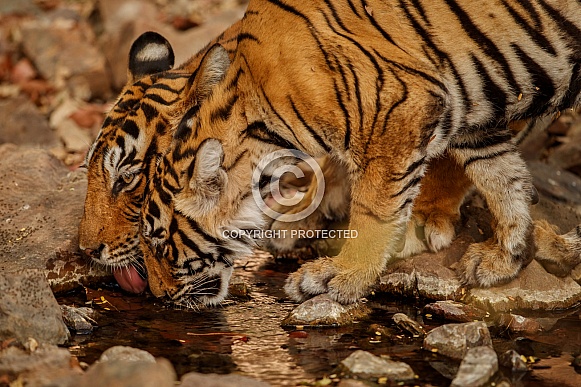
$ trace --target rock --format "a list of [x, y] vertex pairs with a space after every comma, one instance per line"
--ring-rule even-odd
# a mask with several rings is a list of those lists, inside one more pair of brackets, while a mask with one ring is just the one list
[[369, 384], [365, 382], [360, 380], [350, 379], [342, 379], [337, 385], [337, 387], [367, 387], [370, 385]]
[[580, 373], [581, 371], [581, 355], [577, 355], [573, 360], [571, 365], [575, 368], [576, 372]]
[[542, 330], [542, 326], [536, 319], [524, 317], [520, 315], [509, 313], [503, 313], [498, 316], [497, 321], [498, 326], [503, 329], [507, 330], [513, 333], [517, 333], [532, 334], [540, 332]]
[[504, 367], [510, 368], [514, 372], [524, 372], [528, 371], [528, 368], [525, 361], [524, 361], [519, 353], [514, 350], [508, 350], [500, 356], [499, 360], [500, 364]]
[[26, 269], [37, 269], [44, 270], [54, 292], [71, 290], [83, 284], [100, 283], [113, 280], [111, 275], [103, 269], [91, 266], [78, 252], [78, 225], [82, 215], [86, 186], [86, 174], [79, 172], [70, 172], [61, 162], [44, 150], [22, 148], [10, 144], [0, 145], [0, 271], [20, 271]]
[[8, 383], [14, 381], [20, 382], [9, 385], [41, 386], [69, 386], [73, 387], [75, 385], [73, 381], [81, 375], [82, 371], [78, 366], [68, 350], [64, 348], [60, 348], [55, 345], [41, 344], [35, 351], [29, 351], [13, 346], [0, 350], [0, 375], [2, 375], [2, 382]]
[[90, 308], [84, 307], [72, 307], [64, 305], [61, 305], [61, 309], [64, 322], [69, 329], [73, 331], [77, 334], [88, 334], [92, 332], [94, 326], [97, 326], [97, 322], [93, 318], [96, 314], [94, 310]]
[[3, 117], [2, 124], [0, 127], [0, 144], [7, 143], [36, 147], [42, 146], [48, 148], [56, 148], [59, 144], [58, 138], [48, 125], [48, 120], [29, 99], [21, 96], [15, 98], [5, 99], [0, 99], [0, 117]]
[[362, 350], [357, 350], [348, 357], [340, 362], [340, 366], [349, 374], [365, 379], [375, 379], [385, 377], [393, 381], [402, 381], [414, 379], [415, 374], [411, 367], [405, 363], [382, 358]]
[[455, 322], [469, 322], [481, 320], [488, 316], [487, 312], [481, 309], [459, 302], [449, 300], [445, 301], [437, 301], [437, 302], [425, 305], [423, 309], [423, 313], [426, 317], [430, 314], [430, 317], [435, 316], [447, 320]]
[[426, 334], [424, 329], [422, 325], [417, 322], [418, 321], [413, 320], [406, 315], [402, 313], [397, 313], [392, 317], [393, 321], [397, 324], [399, 328], [415, 337], [422, 337]]
[[490, 346], [481, 346], [479, 347], [471, 348], [461, 362], [458, 372], [456, 376], [451, 383], [451, 387], [474, 387], [483, 386], [498, 370], [498, 360], [495, 352]]
[[85, 153], [88, 149], [93, 140], [93, 135], [88, 130], [81, 128], [77, 122], [72, 117], [74, 113], [78, 112], [80, 107], [79, 104], [71, 100], [67, 100], [56, 108], [51, 115], [50, 120], [50, 125], [55, 131], [57, 135], [61, 140], [68, 152], [72, 152]]
[[532, 261], [519, 275], [516, 279], [507, 284], [498, 286], [493, 288], [471, 289], [465, 300], [475, 306], [484, 309], [502, 312], [513, 310], [542, 310], [567, 309], [578, 303], [581, 299], [581, 286], [570, 277], [559, 278], [550, 274], [536, 261]]
[[[527, 163], [533, 176], [533, 183], [539, 192], [556, 201], [579, 205], [581, 204], [581, 177], [552, 165], [538, 161], [530, 161]], [[576, 151], [581, 155], [581, 145], [577, 145]], [[578, 162], [581, 166], [581, 156], [578, 156]]]
[[48, 18], [40, 18], [22, 24], [20, 32], [22, 36], [22, 44], [24, 52], [33, 62], [44, 78], [50, 81], [58, 87], [66, 87], [73, 97], [85, 100], [96, 98], [105, 98], [111, 93], [105, 58], [97, 48], [92, 44], [94, 40], [90, 26], [85, 22], [81, 20], [80, 15], [70, 12], [60, 14], [52, 20]]
[[102, 353], [99, 359], [99, 362], [140, 362], [155, 363], [156, 361], [155, 357], [148, 352], [143, 350], [125, 346], [115, 346], [108, 349]]
[[42, 271], [36, 270], [26, 270], [17, 272], [0, 271], [0, 340], [15, 338], [22, 342], [31, 337], [42, 343], [57, 344], [64, 344], [69, 338], [69, 332], [63, 321], [61, 310], [52, 292]]
[[129, 386], [142, 387], [172, 387], [176, 385], [176, 374], [174, 368], [168, 360], [160, 358], [153, 362], [140, 360], [140, 361], [125, 360], [107, 361], [100, 361], [90, 366], [86, 373], [77, 382], [76, 387], [125, 387]]
[[438, 327], [427, 333], [423, 343], [423, 349], [438, 353], [456, 359], [463, 359], [469, 349], [480, 346], [492, 346], [492, 342], [489, 330], [484, 322], [470, 322], [472, 323], [454, 324], [448, 324]]
[[215, 374], [188, 373], [182, 377], [180, 387], [196, 387], [200, 386], [209, 387], [238, 387], [242, 386], [247, 387], [267, 387], [271, 385], [268, 383], [240, 375], [234, 374], [221, 375]]
[[339, 326], [351, 324], [355, 320], [364, 318], [370, 313], [370, 309], [364, 304], [359, 304], [343, 305], [333, 300], [326, 294], [321, 294], [306, 301], [301, 304], [290, 313], [288, 317], [284, 319], [281, 325], [286, 326], [298, 326], [302, 325], [319, 326]]

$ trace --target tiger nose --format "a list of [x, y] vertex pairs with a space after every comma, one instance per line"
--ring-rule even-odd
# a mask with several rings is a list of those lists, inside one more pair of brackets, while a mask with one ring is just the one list
[[83, 251], [86, 257], [93, 258], [98, 258], [100, 254], [104, 247], [104, 246], [102, 243], [97, 249], [85, 248]]

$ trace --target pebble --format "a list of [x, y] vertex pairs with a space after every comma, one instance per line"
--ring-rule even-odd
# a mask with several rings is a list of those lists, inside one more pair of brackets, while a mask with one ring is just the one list
[[500, 356], [499, 361], [502, 366], [509, 368], [514, 372], [527, 372], [528, 368], [525, 362], [520, 354], [514, 350], [508, 350]]
[[373, 379], [386, 378], [393, 381], [411, 380], [415, 378], [415, 374], [411, 367], [406, 363], [394, 361], [376, 356], [368, 352], [361, 350], [357, 350], [348, 357], [340, 362], [340, 366], [349, 374], [365, 379]]
[[429, 351], [438, 353], [456, 359], [463, 359], [470, 348], [481, 346], [492, 346], [491, 336], [487, 326], [484, 322], [470, 322], [472, 323], [451, 324], [447, 324], [436, 328], [427, 333], [423, 343], [423, 348]]
[[406, 315], [402, 313], [396, 313], [392, 318], [395, 323], [403, 330], [415, 337], [424, 337], [426, 333], [422, 325], [417, 322]]
[[498, 370], [498, 361], [496, 353], [490, 346], [480, 346], [469, 349], [462, 361], [459, 368], [458, 372], [452, 382], [450, 387], [477, 387], [485, 385]]
[[425, 316], [429, 314], [436, 317], [450, 321], [462, 323], [475, 321], [477, 320], [481, 320], [488, 316], [488, 313], [484, 310], [460, 302], [449, 300], [439, 301], [425, 305], [422, 312]]

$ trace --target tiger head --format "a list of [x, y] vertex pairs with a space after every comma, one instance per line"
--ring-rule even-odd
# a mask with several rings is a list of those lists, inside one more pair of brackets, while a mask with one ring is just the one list
[[183, 99], [182, 94], [185, 85], [199, 62], [195, 57], [180, 68], [173, 70], [174, 54], [171, 45], [161, 35], [147, 31], [133, 43], [129, 55], [128, 82], [104, 121], [101, 131], [86, 156], [88, 186], [83, 215], [79, 229], [79, 248], [95, 262], [111, 268], [120, 285], [127, 290], [140, 293], [147, 285], [139, 242], [139, 218], [146, 182], [152, 176], [157, 161], [171, 142], [171, 122], [181, 111]]
[[[194, 101], [175, 130], [171, 146], [158, 165], [153, 177], [149, 182], [141, 213], [142, 250], [149, 277], [149, 287], [153, 294], [159, 297], [169, 297], [174, 303], [187, 306], [214, 305], [222, 301], [227, 294], [228, 285], [235, 259], [250, 253], [255, 244], [253, 233], [262, 229], [266, 218], [256, 204], [246, 177], [252, 173], [252, 160], [256, 159], [253, 147], [247, 147], [243, 136], [236, 132], [228, 133], [232, 119], [236, 122], [235, 126], [245, 125], [246, 119], [235, 97], [218, 88], [220, 84], [235, 95], [234, 86], [236, 79], [223, 79], [230, 65], [229, 57], [221, 46], [216, 45], [208, 51], [201, 64], [200, 69], [188, 83], [189, 92], [193, 97], [185, 100]], [[211, 137], [197, 133], [205, 119], [219, 120], [223, 125]], [[217, 139], [222, 133], [230, 141], [229, 146], [238, 149], [237, 156], [225, 154], [223, 144]], [[241, 192], [239, 187], [246, 185], [250, 189], [246, 192]]]

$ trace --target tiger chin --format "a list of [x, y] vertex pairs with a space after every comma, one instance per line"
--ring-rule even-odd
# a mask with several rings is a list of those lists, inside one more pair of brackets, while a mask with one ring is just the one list
[[[197, 72], [191, 92], [203, 89], [205, 98], [187, 112], [187, 124], [175, 135], [169, 152], [162, 158], [158, 172], [160, 184], [147, 186], [156, 193], [142, 220], [165, 232], [162, 245], [176, 245], [174, 260], [188, 262], [174, 236], [181, 231], [191, 236], [193, 250], [197, 240], [214, 240], [213, 248], [204, 254], [235, 259], [220, 233], [225, 229], [262, 229], [264, 218], [254, 196], [266, 199], [265, 189], [274, 176], [267, 171], [263, 178], [253, 179], [253, 170], [280, 149], [296, 150], [315, 158], [328, 156], [345, 167], [350, 188], [348, 229], [358, 231], [358, 238], [347, 240], [338, 255], [309, 262], [288, 277], [285, 289], [296, 302], [325, 292], [341, 303], [353, 303], [366, 294], [392, 258], [398, 254], [415, 206], [421, 202], [420, 186], [429, 175], [430, 162], [442, 157], [452, 159], [486, 200], [494, 219], [494, 236], [490, 240], [470, 245], [458, 265], [458, 276], [468, 286], [487, 287], [513, 280], [534, 256], [536, 231], [528, 209], [533, 200], [532, 179], [505, 124], [516, 119], [529, 119], [579, 105], [581, 88], [581, 5], [575, 1], [562, 1], [560, 7], [538, 0], [524, 7], [519, 1], [491, 2], [483, 14], [483, 2], [434, 0], [410, 2], [368, 1], [365, 5], [343, 2], [314, 3], [296, 0], [276, 1], [251, 0], [242, 23], [236, 54], [231, 62], [219, 45], [209, 50], [202, 62], [211, 73]], [[254, 214], [254, 223], [242, 228], [235, 225], [242, 214]], [[576, 231], [566, 237], [565, 246], [579, 245], [581, 238]], [[176, 228], [175, 219], [185, 217], [190, 225], [184, 229]], [[567, 249], [574, 255], [568, 264], [580, 261], [576, 250]], [[422, 221], [430, 222], [431, 214]], [[193, 208], [186, 203], [200, 204]]]
[[[139, 234], [139, 217], [147, 181], [152, 177], [158, 160], [166, 151], [171, 141], [174, 129], [191, 103], [183, 98], [183, 92], [193, 73], [197, 71], [203, 54], [216, 42], [221, 42], [228, 50], [235, 51], [239, 24], [234, 24], [206, 47], [179, 66], [174, 69], [174, 52], [169, 42], [156, 32], [147, 32], [138, 37], [131, 46], [128, 61], [128, 80], [115, 103], [107, 114], [100, 132], [87, 153], [84, 164], [87, 171], [88, 184], [83, 216], [79, 228], [79, 248], [92, 262], [112, 270], [117, 281], [123, 289], [133, 293], [140, 293], [148, 287], [148, 275], [141, 249]], [[149, 276], [150, 282], [156, 278]]]

